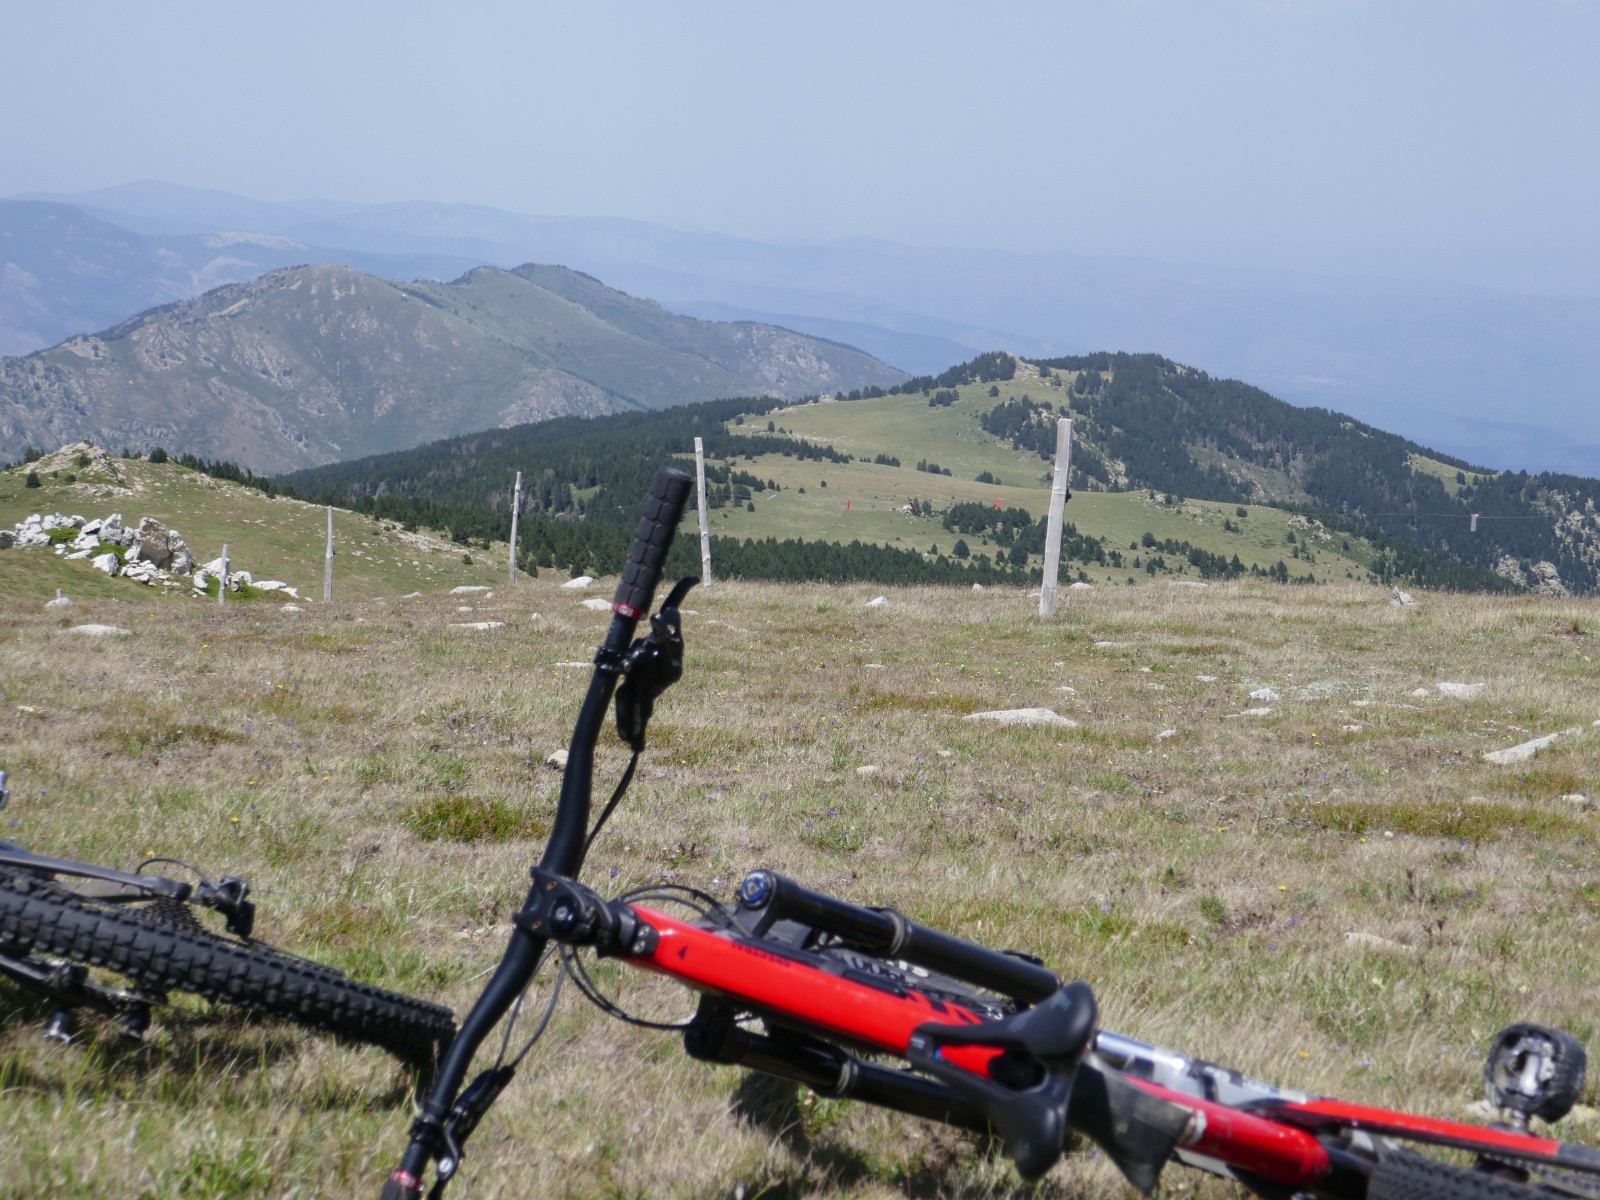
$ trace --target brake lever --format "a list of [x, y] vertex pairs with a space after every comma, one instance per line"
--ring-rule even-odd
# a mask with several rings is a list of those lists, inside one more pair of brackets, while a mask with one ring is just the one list
[[684, 647], [679, 606], [689, 592], [699, 581], [697, 577], [690, 576], [679, 580], [658, 611], [650, 617], [651, 632], [633, 643], [618, 665], [623, 679], [616, 692], [616, 718], [618, 735], [637, 754], [644, 749], [646, 731], [656, 699], [682, 676]]

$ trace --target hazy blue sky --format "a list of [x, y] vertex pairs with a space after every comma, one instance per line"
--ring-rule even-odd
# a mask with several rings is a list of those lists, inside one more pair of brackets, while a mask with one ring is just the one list
[[926, 243], [1062, 250], [1463, 280], [1552, 292], [1600, 293], [1600, 9], [1597, 0], [1060, 0], [1054, 3], [529, 3], [101, 3], [10, 0], [1, 6], [0, 193], [83, 189], [151, 178], [271, 198], [467, 201], [535, 214], [615, 215], [766, 238], [806, 240], [866, 235]]

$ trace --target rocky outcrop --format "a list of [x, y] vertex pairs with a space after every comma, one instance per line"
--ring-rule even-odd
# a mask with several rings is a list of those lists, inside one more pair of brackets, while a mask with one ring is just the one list
[[[127, 527], [120, 512], [89, 520], [79, 515], [33, 513], [11, 531], [0, 531], [0, 549], [19, 547], [53, 547], [55, 554], [68, 560], [85, 560], [92, 569], [154, 587], [178, 588], [191, 573], [194, 593], [207, 594], [210, 580], [223, 576], [223, 564], [220, 558], [195, 571], [194, 556], [180, 533], [151, 517], [143, 517], [136, 528]], [[261, 591], [298, 598], [297, 589], [275, 579], [253, 584], [249, 571], [231, 569], [226, 573], [227, 587], [236, 593], [249, 586]]]
[[1563, 582], [1555, 565], [1547, 561], [1540, 561], [1525, 567], [1521, 562], [1509, 555], [1500, 557], [1494, 568], [1496, 574], [1536, 595], [1565, 597], [1570, 594]]

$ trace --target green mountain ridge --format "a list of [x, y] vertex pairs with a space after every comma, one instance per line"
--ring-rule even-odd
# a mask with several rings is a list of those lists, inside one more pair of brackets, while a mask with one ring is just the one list
[[704, 322], [677, 316], [565, 268], [530, 265], [511, 271], [482, 266], [449, 283], [394, 283], [336, 265], [290, 268], [140, 314], [100, 334], [79, 337], [24, 357], [0, 359], [0, 455], [17, 458], [26, 443], [53, 446], [88, 437], [110, 447], [162, 445], [272, 473], [396, 449], [475, 430], [571, 414], [595, 415], [757, 393], [784, 399], [846, 387], [891, 385], [903, 374], [852, 348], [755, 323]]
[[908, 503], [947, 516], [975, 505], [1027, 508], [1036, 523], [1029, 527], [978, 526], [968, 551], [1035, 572], [1057, 416], [1075, 418], [1072, 520], [1079, 535], [1073, 568], [1112, 583], [1141, 572], [1261, 573], [1280, 578], [1367, 578], [1461, 588], [1513, 588], [1548, 562], [1568, 589], [1587, 592], [1600, 586], [1600, 481], [1569, 476], [1494, 474], [1328, 410], [1297, 408], [1239, 381], [1221, 380], [1155, 355], [1093, 355], [1034, 362], [995, 352], [936, 376], [839, 392], [832, 401], [776, 408], [758, 399], [489, 431], [385, 456], [317, 468], [287, 478], [298, 491], [451, 528], [461, 537], [506, 536], [512, 475], [525, 471], [524, 515], [531, 546], [540, 544], [540, 519], [567, 526], [546, 538], [546, 565], [571, 565], [576, 525], [625, 528], [655, 467], [703, 437], [712, 478], [713, 533], [732, 539], [873, 544], [934, 559], [971, 530], [906, 519]]

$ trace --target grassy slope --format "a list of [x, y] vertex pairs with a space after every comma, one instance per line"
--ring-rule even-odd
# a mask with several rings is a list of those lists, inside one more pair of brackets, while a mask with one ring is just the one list
[[[936, 509], [961, 500], [1022, 506], [1040, 521], [1048, 511], [1051, 465], [1035, 455], [1016, 450], [981, 430], [978, 418], [1010, 395], [1059, 396], [1034, 380], [1002, 385], [999, 399], [988, 396], [988, 384], [961, 387], [954, 405], [930, 409], [920, 394], [811, 405], [767, 414], [781, 428], [856, 456], [858, 461], [845, 465], [797, 461], [773, 454], [739, 466], [786, 489], [754, 498], [756, 513], [729, 507], [712, 512], [713, 532], [727, 535], [873, 542], [927, 551], [935, 544], [948, 555], [957, 536], [943, 529], [937, 517], [912, 519], [896, 511], [914, 496], [932, 500]], [[1145, 492], [1094, 492], [1078, 490], [1067, 507], [1067, 517], [1082, 533], [1106, 537], [1110, 548], [1124, 549], [1148, 531], [1159, 539], [1174, 539], [1266, 569], [1283, 558], [1296, 576], [1310, 570], [1319, 578], [1343, 578], [1347, 570], [1364, 579], [1371, 548], [1356, 540], [1350, 554], [1340, 553], [1338, 540], [1317, 544], [1315, 564], [1294, 561], [1284, 512], [1260, 506], [1245, 506], [1249, 516], [1236, 520], [1233, 505], [1190, 501], [1181, 509], [1150, 501]], [[1116, 583], [1147, 578], [1141, 571], [1089, 570], [1091, 581]], [[922, 458], [952, 470], [952, 476], [936, 476], [913, 469]], [[881, 453], [901, 460], [901, 468], [874, 465], [871, 458]], [[764, 435], [765, 419], [752, 419], [739, 431]], [[1004, 481], [1004, 487], [974, 482], [983, 470]], [[1239, 534], [1223, 530], [1225, 518], [1242, 526]], [[973, 552], [995, 549], [969, 537]]]
[[[211, 479], [173, 465], [113, 459], [117, 479], [87, 471], [77, 484], [65, 484], [45, 470], [38, 490], [24, 487], [25, 467], [0, 473], [0, 526], [9, 528], [31, 513], [61, 512], [95, 518], [119, 511], [132, 527], [144, 516], [152, 516], [181, 532], [199, 563], [215, 558], [227, 542], [233, 567], [249, 571], [255, 579], [279, 579], [299, 588], [303, 597], [321, 601], [327, 510], [294, 500], [268, 498], [257, 490]], [[407, 534], [351, 513], [338, 512], [335, 519], [335, 596], [342, 600], [445, 591], [458, 584], [494, 584], [504, 579], [505, 545], [489, 551], [473, 551], [474, 566], [463, 564], [463, 548], [431, 534]], [[0, 551], [0, 603], [49, 598], [59, 586], [72, 598], [99, 596], [132, 603], [163, 599], [157, 590], [104, 576], [83, 561], [64, 562], [42, 547]]]
[[[723, 893], [746, 869], [769, 865], [840, 893], [1041, 954], [1066, 975], [1095, 983], [1107, 1025], [1310, 1089], [1459, 1116], [1481, 1094], [1480, 1051], [1493, 1029], [1515, 1018], [1561, 1023], [1593, 1042], [1598, 818], [1568, 793], [1596, 793], [1599, 603], [1434, 595], [1403, 611], [1365, 585], [1287, 588], [1245, 582], [1193, 593], [1164, 587], [1076, 593], [1063, 620], [1041, 624], [1021, 591], [891, 590], [882, 610], [861, 603], [883, 589], [721, 585], [692, 599], [686, 678], [661, 704], [641, 778], [593, 857], [592, 877], [609, 891], [664, 877]], [[72, 619], [116, 620], [134, 636], [85, 646], [32, 602], [0, 608], [0, 746], [16, 790], [6, 835], [46, 851], [124, 863], [150, 850], [242, 872], [257, 884], [262, 935], [465, 1011], [497, 954], [559, 781], [539, 763], [565, 739], [588, 673], [559, 665], [587, 659], [606, 621], [542, 578], [457, 612], [457, 598], [307, 608], [81, 604]], [[38, 1040], [43, 1008], [0, 984], [0, 1079], [8, 1113], [0, 1170], [14, 1196], [343, 1196], [376, 1193], [411, 1120], [397, 1073], [385, 1058], [271, 1024], [209, 1019], [202, 1008], [167, 1012], [142, 1048], [106, 1037], [64, 1049]], [[581, 1007], [569, 991], [550, 1035], [478, 1134], [464, 1169], [472, 1195], [729, 1195], [736, 1189], [861, 1197], [1122, 1195], [1102, 1159], [1072, 1162], [1029, 1191], [966, 1137], [826, 1101], [798, 1101], [685, 1059], [673, 1037], [624, 1028]], [[421, 840], [416, 806], [510, 811], [499, 840]], [[1002, 730], [961, 721], [970, 710], [1048, 704], [1082, 723], [1067, 731]], [[1568, 727], [1584, 727], [1522, 768], [1492, 768], [1481, 752]], [[1443, 678], [1490, 683], [1471, 703], [1411, 695]], [[1284, 693], [1266, 718], [1229, 719], [1262, 684]], [[447, 628], [473, 618], [507, 622], [485, 635]], [[608, 739], [601, 778], [613, 778], [625, 758]], [[1347, 943], [1351, 931], [1389, 939], [1397, 948]]]

